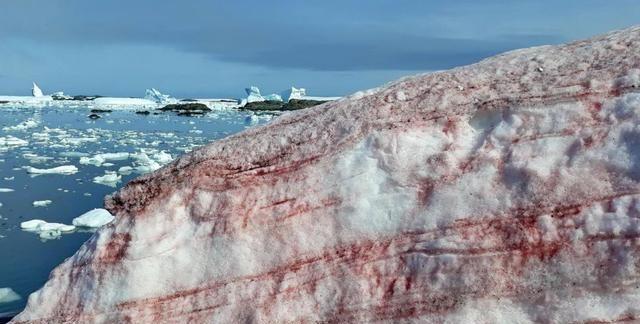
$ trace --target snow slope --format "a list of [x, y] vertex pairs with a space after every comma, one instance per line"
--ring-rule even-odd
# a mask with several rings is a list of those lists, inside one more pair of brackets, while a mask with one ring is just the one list
[[409, 77], [392, 84], [309, 109], [283, 115], [271, 124], [220, 140], [184, 156], [156, 172], [140, 177], [106, 200], [106, 208], [117, 218], [99, 230], [78, 252], [53, 271], [45, 287], [30, 296], [27, 307], [13, 322], [134, 322], [138, 323], [181, 322], [416, 322], [435, 323], [632, 322], [640, 319], [640, 147], [640, 26], [580, 42], [515, 51], [449, 71]]

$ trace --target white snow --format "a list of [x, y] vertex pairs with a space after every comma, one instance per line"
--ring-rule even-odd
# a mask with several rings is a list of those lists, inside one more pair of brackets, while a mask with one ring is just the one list
[[56, 174], [69, 175], [74, 174], [78, 172], [78, 168], [73, 165], [62, 165], [64, 166], [60, 166], [52, 168], [46, 169], [41, 169], [29, 166], [26, 171], [31, 174], [38, 174], [36, 175], [45, 174]]
[[21, 299], [21, 296], [14, 291], [13, 289], [9, 288], [0, 288], [0, 304], [13, 302]]
[[113, 221], [115, 217], [108, 211], [104, 209], [94, 209], [85, 213], [80, 216], [73, 219], [72, 224], [78, 227], [85, 227], [96, 228], [101, 227]]

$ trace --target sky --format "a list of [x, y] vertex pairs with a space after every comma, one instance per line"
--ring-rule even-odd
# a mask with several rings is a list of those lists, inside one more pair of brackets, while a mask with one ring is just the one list
[[242, 97], [245, 86], [256, 85], [265, 93], [278, 92], [292, 86], [307, 88], [310, 95], [344, 95], [363, 89], [372, 88], [406, 75], [445, 69], [475, 62], [492, 55], [517, 48], [566, 42], [640, 24], [640, 0], [483, 0], [436, 1], [432, 0], [321, 0], [227, 1], [205, 0], [1, 0], [0, 6], [0, 95], [29, 95], [32, 81], [37, 81], [45, 93], [60, 91], [74, 95], [144, 96], [144, 89], [153, 87], [179, 98]]

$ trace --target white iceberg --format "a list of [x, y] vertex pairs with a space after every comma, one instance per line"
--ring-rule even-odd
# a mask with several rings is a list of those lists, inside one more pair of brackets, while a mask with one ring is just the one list
[[62, 165], [64, 166], [60, 166], [52, 168], [46, 169], [41, 169], [29, 166], [26, 171], [30, 174], [34, 174], [38, 175], [43, 174], [56, 174], [69, 175], [74, 174], [78, 172], [78, 168], [73, 165]]
[[334, 101], [339, 99], [342, 97], [332, 97], [312, 96], [308, 96], [305, 88], [298, 88], [292, 87], [280, 93], [282, 97], [284, 102], [288, 102], [293, 99], [300, 100], [305, 100], [326, 101]]
[[34, 97], [44, 97], [44, 95], [42, 91], [35, 82], [33, 82], [32, 95]]
[[145, 93], [145, 99], [155, 102], [159, 104], [170, 104], [175, 103], [178, 101], [176, 99], [168, 95], [162, 93], [156, 89], [154, 88], [150, 88], [152, 89], [147, 89]]
[[284, 91], [281, 94], [282, 99], [286, 102], [290, 101], [292, 99], [301, 99], [306, 96], [306, 89], [304, 88], [299, 88], [291, 87], [291, 88]]
[[260, 93], [260, 92], [259, 88], [255, 86], [251, 86], [251, 87], [245, 89], [245, 90], [247, 94], [246, 102], [248, 103], [255, 102], [260, 102], [265, 101], [265, 99]]
[[3, 193], [14, 192], [14, 189], [8, 188], [0, 188], [0, 193]]
[[10, 288], [0, 288], [0, 304], [13, 302], [21, 299], [21, 296], [15, 292], [15, 291]]
[[110, 212], [105, 209], [94, 209], [85, 213], [80, 216], [73, 219], [72, 222], [73, 225], [79, 227], [84, 227], [97, 228], [105, 225], [113, 221], [115, 218]]

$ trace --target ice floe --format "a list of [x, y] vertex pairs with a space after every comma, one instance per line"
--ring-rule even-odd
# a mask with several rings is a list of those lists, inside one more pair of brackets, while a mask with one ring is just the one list
[[73, 165], [65, 165], [56, 167], [52, 168], [46, 169], [41, 169], [33, 167], [27, 167], [27, 173], [36, 175], [47, 174], [58, 174], [67, 175], [74, 174], [78, 172], [78, 168]]
[[10, 303], [21, 299], [21, 296], [14, 291], [13, 289], [6, 287], [4, 288], [0, 288], [0, 304], [6, 303]]
[[3, 131], [20, 131], [29, 129], [37, 127], [39, 125], [39, 121], [34, 119], [29, 119], [27, 120], [22, 122], [16, 125], [12, 126], [7, 126], [2, 128]]
[[72, 224], [78, 227], [86, 227], [95, 228], [103, 226], [113, 221], [115, 217], [111, 213], [105, 209], [98, 208], [89, 211], [73, 219]]
[[105, 185], [113, 187], [115, 187], [117, 183], [121, 181], [121, 175], [120, 175], [113, 171], [105, 171], [105, 175], [101, 176], [97, 176], [93, 178], [93, 182], [96, 183]]
[[34, 207], [45, 207], [51, 204], [53, 202], [50, 200], [41, 200], [37, 201], [34, 201], [33, 204]]
[[73, 225], [69, 225], [60, 223], [50, 223], [40, 219], [32, 219], [34, 220], [25, 221], [20, 224], [20, 228], [25, 231], [32, 232], [39, 234], [40, 238], [45, 239], [49, 239], [56, 238], [60, 236], [64, 233], [72, 232], [77, 228]]

